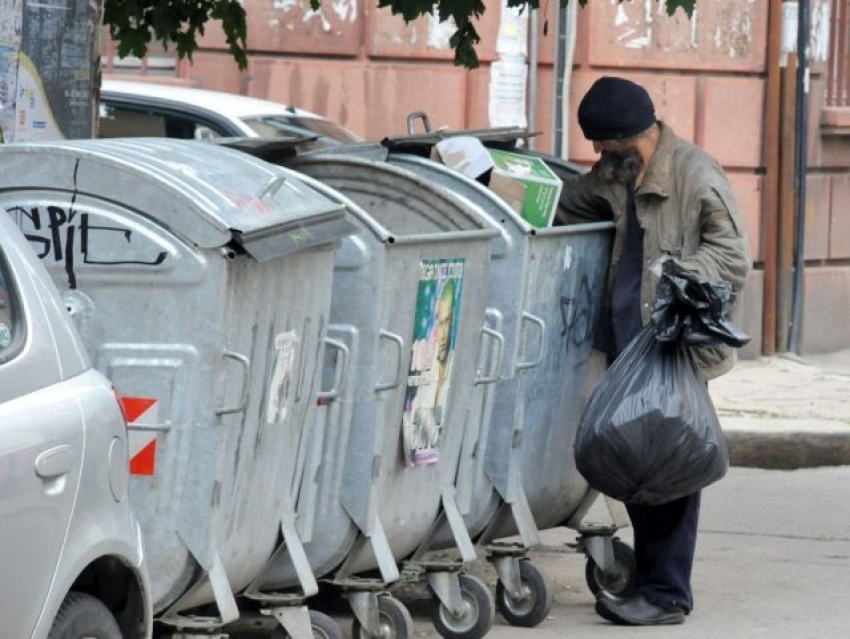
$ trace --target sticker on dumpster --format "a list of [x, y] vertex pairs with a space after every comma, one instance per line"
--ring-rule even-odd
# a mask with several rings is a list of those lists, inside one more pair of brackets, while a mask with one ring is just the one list
[[155, 462], [157, 442], [155, 431], [134, 429], [132, 425], [137, 424], [153, 425], [158, 423], [157, 400], [150, 398], [128, 397], [120, 397], [127, 420], [129, 429], [129, 441], [130, 473], [134, 475], [141, 475], [152, 476], [155, 471]]
[[277, 353], [268, 393], [268, 401], [266, 409], [266, 424], [273, 424], [285, 421], [291, 401], [291, 395], [293, 388], [293, 374], [298, 337], [295, 330], [275, 335], [274, 346]]
[[416, 305], [411, 364], [408, 374], [402, 423], [403, 450], [407, 466], [414, 466], [438, 462], [440, 441], [446, 424], [444, 420], [449, 393], [460, 309], [464, 265], [465, 259], [423, 260], [419, 266], [420, 272]]
[[564, 257], [563, 270], [569, 270], [572, 264], [572, 246], [568, 245], [565, 249]]

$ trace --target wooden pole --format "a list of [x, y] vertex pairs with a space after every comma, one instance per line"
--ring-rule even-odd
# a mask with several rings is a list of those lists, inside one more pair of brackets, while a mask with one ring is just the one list
[[782, 76], [780, 64], [783, 10], [781, 2], [770, 2], [768, 34], [764, 148], [765, 173], [762, 203], [762, 230], [760, 243], [763, 267], [762, 330], [762, 354], [769, 356], [776, 354], [777, 340], [777, 281], [778, 259], [778, 234], [780, 199], [780, 123], [782, 104]]

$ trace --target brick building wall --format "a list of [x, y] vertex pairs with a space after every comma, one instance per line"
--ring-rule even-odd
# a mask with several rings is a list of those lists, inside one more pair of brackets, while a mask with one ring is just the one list
[[[408, 25], [368, 0], [326, 0], [318, 13], [297, 0], [244, 0], [249, 19], [250, 67], [240, 74], [226, 52], [222, 35], [211, 28], [191, 65], [181, 65], [181, 77], [192, 84], [282, 101], [321, 113], [372, 140], [407, 132], [406, 115], [425, 110], [434, 126], [480, 128], [488, 125], [490, 66], [498, 57], [495, 46], [500, 29], [500, 3], [487, 0], [488, 11], [479, 22], [481, 67], [470, 72], [452, 65], [446, 26], [424, 18]], [[756, 266], [745, 298], [745, 328], [754, 338], [743, 354], [753, 356], [762, 350], [764, 232], [765, 136], [780, 134], [765, 127], [768, 72], [769, 0], [699, 0], [696, 19], [690, 21], [681, 10], [671, 18], [657, 0], [638, 0], [622, 4], [609, 0], [594, 0], [578, 12], [577, 41], [570, 86], [569, 146], [571, 159], [584, 164], [594, 160], [591, 146], [583, 139], [572, 115], [583, 92], [601, 74], [618, 74], [642, 83], [651, 93], [659, 114], [681, 135], [704, 147], [725, 166], [747, 222]], [[813, 0], [813, 52], [806, 203], [805, 292], [800, 352], [818, 352], [850, 347], [850, 329], [843, 318], [850, 315], [850, 107], [825, 109], [824, 97], [829, 34], [828, 7], [848, 0]], [[538, 34], [539, 52], [537, 106], [538, 150], [551, 151], [557, 2], [541, 3]]]

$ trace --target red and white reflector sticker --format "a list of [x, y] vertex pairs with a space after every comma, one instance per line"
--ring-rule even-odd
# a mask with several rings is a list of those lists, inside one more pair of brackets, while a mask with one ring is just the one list
[[121, 399], [128, 422], [129, 432], [130, 474], [152, 476], [155, 471], [155, 464], [157, 440], [155, 431], [133, 429], [134, 423], [145, 424], [158, 424], [157, 413], [157, 400], [152, 398], [122, 397]]

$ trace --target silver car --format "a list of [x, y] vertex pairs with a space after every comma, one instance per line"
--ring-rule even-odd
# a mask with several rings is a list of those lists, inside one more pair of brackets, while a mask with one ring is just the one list
[[271, 101], [236, 94], [186, 87], [104, 78], [100, 88], [99, 117], [99, 138], [128, 137], [164, 137], [184, 139], [251, 138], [294, 138], [304, 140], [305, 148], [322, 148], [363, 141], [360, 137], [343, 126], [316, 113]]
[[0, 567], [0, 636], [12, 639], [84, 639], [140, 639], [151, 636], [151, 614], [140, 528], [128, 501], [128, 458], [126, 424], [110, 381], [93, 370], [69, 314], [35, 252], [8, 215], [0, 214]]

